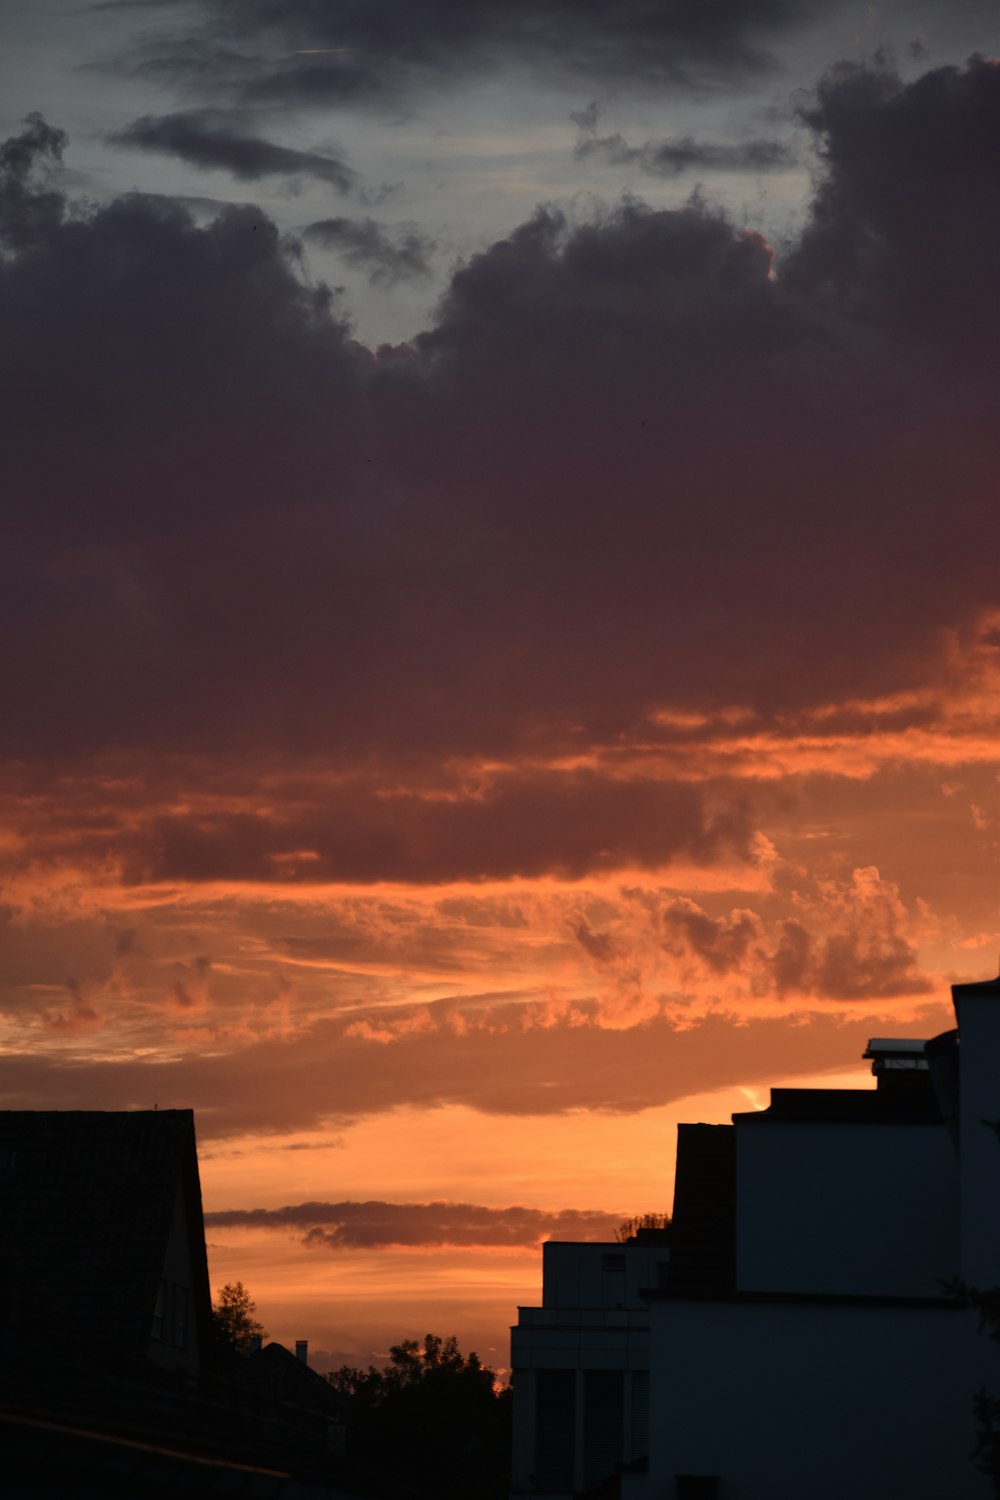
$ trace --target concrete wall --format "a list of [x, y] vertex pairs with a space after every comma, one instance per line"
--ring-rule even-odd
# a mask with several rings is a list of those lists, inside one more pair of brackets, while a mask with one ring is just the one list
[[[949, 1132], [941, 1124], [851, 1124], [761, 1119], [737, 1124], [737, 1284], [739, 1289], [860, 1295], [940, 1296], [942, 1280], [954, 1279], [960, 1271], [958, 1165]], [[994, 1142], [996, 1172], [1000, 1175], [1000, 1143]]]
[[652, 1307], [651, 1464], [646, 1484], [634, 1478], [627, 1489], [631, 1500], [667, 1500], [676, 1495], [677, 1474], [720, 1476], [719, 1500], [946, 1500], [988, 1500], [989, 1487], [970, 1459], [974, 1440], [973, 1395], [982, 1384], [1000, 1391], [1000, 1353], [978, 1330], [975, 1315], [952, 1307], [924, 1310], [796, 1303], [663, 1301]]

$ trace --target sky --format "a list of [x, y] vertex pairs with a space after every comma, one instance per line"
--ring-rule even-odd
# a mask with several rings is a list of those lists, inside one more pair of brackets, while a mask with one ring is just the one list
[[870, 1036], [930, 1036], [950, 1026], [949, 984], [994, 975], [1000, 950], [1000, 615], [996, 507], [1000, 214], [1000, 10], [992, 0], [864, 6], [841, 0], [198, 0], [0, 4], [0, 359], [4, 545], [0, 552], [0, 1108], [194, 1108], [213, 1285], [243, 1279], [273, 1337], [309, 1339], [315, 1365], [366, 1364], [401, 1338], [450, 1333], [502, 1369], [517, 1305], [538, 1301], [544, 1238], [608, 1238], [627, 1215], [670, 1209], [676, 1124], [766, 1106], [771, 1086], [871, 1086], [861, 1055]]

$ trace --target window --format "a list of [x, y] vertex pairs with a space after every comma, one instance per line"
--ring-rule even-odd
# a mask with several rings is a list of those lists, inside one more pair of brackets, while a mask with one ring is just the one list
[[168, 1303], [169, 1288], [166, 1280], [161, 1280], [159, 1283], [153, 1315], [151, 1329], [151, 1337], [162, 1342], [165, 1336], [165, 1322]]
[[176, 1309], [177, 1313], [176, 1328], [176, 1343], [179, 1348], [186, 1350], [188, 1343], [189, 1289], [178, 1285]]

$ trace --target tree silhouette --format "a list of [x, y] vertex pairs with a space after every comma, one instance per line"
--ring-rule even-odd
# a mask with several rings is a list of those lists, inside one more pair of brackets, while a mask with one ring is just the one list
[[265, 1339], [268, 1335], [263, 1325], [253, 1317], [257, 1306], [242, 1281], [226, 1284], [220, 1288], [217, 1301], [212, 1310], [213, 1321], [216, 1332], [224, 1343], [241, 1355], [249, 1355], [256, 1339]]
[[349, 1399], [349, 1455], [380, 1478], [395, 1483], [398, 1492], [439, 1497], [443, 1500], [493, 1500], [506, 1495], [509, 1479], [510, 1391], [500, 1388], [494, 1371], [483, 1365], [474, 1352], [464, 1357], [454, 1336], [443, 1338], [428, 1333], [421, 1343], [407, 1338], [390, 1348], [390, 1364], [382, 1370], [371, 1365], [365, 1370], [345, 1365], [326, 1375], [333, 1387]]

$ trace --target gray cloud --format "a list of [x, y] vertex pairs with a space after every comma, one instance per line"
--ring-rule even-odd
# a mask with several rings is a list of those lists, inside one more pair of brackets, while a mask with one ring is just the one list
[[242, 127], [244, 118], [240, 113], [210, 109], [194, 109], [163, 115], [145, 115], [106, 137], [110, 144], [174, 156], [202, 170], [218, 169], [229, 172], [240, 181], [258, 181], [267, 176], [281, 176], [291, 179], [306, 177], [333, 187], [340, 193], [349, 192], [356, 180], [356, 174], [338, 158], [324, 153], [286, 148], [246, 132]]
[[414, 228], [405, 225], [385, 226], [370, 217], [361, 219], [335, 217], [311, 223], [301, 232], [304, 239], [336, 252], [349, 264], [366, 270], [372, 284], [390, 286], [402, 280], [419, 280], [429, 275], [431, 257], [436, 247], [435, 241]]
[[153, 78], [206, 92], [211, 84], [251, 102], [313, 104], [393, 101], [512, 65], [556, 76], [580, 75], [606, 83], [625, 79], [663, 86], [703, 87], [757, 76], [774, 66], [769, 47], [780, 37], [817, 13], [813, 0], [716, 0], [710, 5], [691, 5], [688, 0], [541, 0], [528, 11], [505, 0], [489, 0], [471, 7], [452, 0], [371, 0], [364, 5], [295, 0], [276, 8], [266, 0], [201, 0], [200, 17], [134, 52], [120, 63]]
[[676, 177], [687, 171], [731, 171], [766, 172], [787, 168], [795, 162], [795, 154], [787, 144], [774, 139], [755, 139], [734, 144], [723, 144], [697, 140], [688, 134], [672, 140], [650, 141], [634, 147], [619, 133], [598, 135], [599, 109], [595, 101], [585, 109], [571, 116], [581, 132], [573, 153], [578, 160], [598, 159], [612, 165], [636, 166], [648, 175], [666, 178]]
[[906, 85], [889, 62], [837, 65], [826, 74], [800, 116], [815, 134], [823, 173], [806, 229], [783, 269], [785, 283], [854, 316], [892, 329], [897, 336], [946, 345], [992, 363], [1000, 320], [995, 293], [996, 256], [1000, 233], [1000, 202], [995, 188], [1000, 170], [1000, 68], [991, 60], [974, 56], [964, 68], [942, 66]]
[[49, 125], [37, 111], [26, 118], [24, 131], [0, 143], [0, 235], [10, 250], [22, 250], [51, 234], [62, 220], [65, 204], [64, 196], [50, 187], [51, 173], [60, 165], [68, 138], [65, 132]]
[[543, 1239], [595, 1240], [612, 1239], [623, 1215], [591, 1210], [548, 1211], [518, 1206], [497, 1208], [453, 1202], [410, 1203], [345, 1201], [336, 1203], [312, 1202], [275, 1209], [228, 1210], [206, 1213], [206, 1224], [211, 1228], [261, 1228], [298, 1231], [306, 1244], [334, 1249], [379, 1248], [394, 1246], [533, 1246]]

